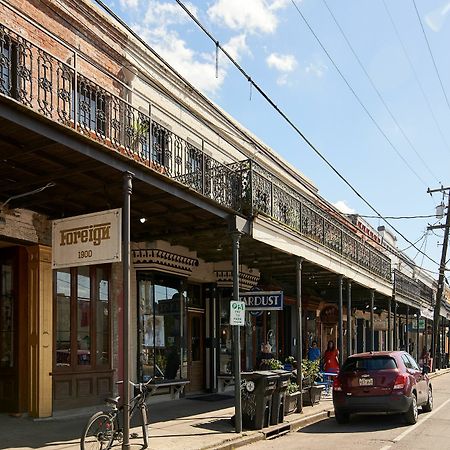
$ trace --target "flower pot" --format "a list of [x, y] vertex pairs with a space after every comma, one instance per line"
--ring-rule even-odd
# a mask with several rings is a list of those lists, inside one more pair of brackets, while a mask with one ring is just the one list
[[287, 393], [285, 399], [285, 409], [284, 413], [285, 415], [295, 413], [297, 409], [297, 400], [300, 395], [300, 391], [292, 393], [291, 394]]
[[306, 406], [314, 406], [314, 405], [319, 403], [322, 394], [323, 386], [321, 385], [313, 385], [306, 389], [303, 395], [303, 405]]

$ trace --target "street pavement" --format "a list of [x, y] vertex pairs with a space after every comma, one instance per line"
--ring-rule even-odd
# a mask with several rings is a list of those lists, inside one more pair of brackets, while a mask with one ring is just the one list
[[303, 428], [296, 432], [271, 440], [261, 441], [244, 447], [249, 450], [276, 449], [282, 448], [285, 450], [301, 448], [311, 450], [341, 450], [356, 449], [379, 450], [428, 450], [432, 449], [450, 450], [450, 372], [432, 379], [434, 398], [434, 410], [430, 413], [421, 413], [417, 424], [412, 426], [405, 425], [402, 416], [353, 416], [348, 425], [338, 425], [333, 416]]

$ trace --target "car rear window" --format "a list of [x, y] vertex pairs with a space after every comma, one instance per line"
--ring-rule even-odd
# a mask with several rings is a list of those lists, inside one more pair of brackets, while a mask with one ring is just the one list
[[394, 369], [398, 367], [394, 359], [390, 357], [382, 356], [383, 357], [350, 358], [345, 362], [341, 370], [345, 372], [350, 372], [354, 371], [363, 370], [371, 371], [375, 370]]

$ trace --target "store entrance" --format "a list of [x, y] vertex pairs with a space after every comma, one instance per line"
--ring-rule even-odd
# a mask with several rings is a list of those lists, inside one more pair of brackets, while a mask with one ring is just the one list
[[205, 350], [204, 343], [204, 336], [205, 332], [204, 327], [205, 315], [203, 311], [188, 310], [188, 350], [188, 379], [190, 380], [189, 389], [190, 392], [200, 391], [204, 389], [205, 364], [204, 359]]
[[[0, 249], [0, 412], [23, 412], [26, 407], [26, 388], [24, 384], [26, 372], [26, 350], [24, 346], [26, 337], [26, 315], [20, 305], [25, 300], [24, 295], [27, 288], [25, 272], [27, 266], [25, 249], [17, 247]], [[19, 274], [19, 266], [24, 268], [24, 273]]]

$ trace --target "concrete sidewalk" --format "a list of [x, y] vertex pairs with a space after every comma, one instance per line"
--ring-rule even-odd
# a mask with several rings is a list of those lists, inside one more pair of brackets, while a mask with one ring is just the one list
[[[293, 430], [300, 420], [316, 421], [327, 417], [332, 407], [332, 400], [322, 400], [319, 405], [312, 407], [305, 407], [303, 414], [293, 414], [286, 417], [285, 423], [259, 431], [245, 431], [240, 434], [236, 434], [230, 420], [234, 412], [234, 397], [229, 395], [207, 394], [201, 399], [182, 399], [160, 403], [150, 404], [149, 448], [161, 450], [227, 449], [235, 448], [264, 438], [268, 435], [275, 435]], [[17, 450], [40, 449], [57, 450], [68, 449], [72, 450], [79, 449], [80, 436], [88, 418], [93, 411], [76, 411], [72, 414], [43, 420], [36, 420], [26, 417], [17, 418], [4, 414], [0, 415], [0, 449], [12, 449]], [[131, 448], [136, 450], [142, 447], [142, 438], [131, 439]], [[141, 435], [141, 428], [137, 427], [130, 430]], [[118, 442], [113, 448], [120, 449]]]
[[[304, 407], [303, 413], [287, 415], [283, 424], [256, 431], [245, 431], [240, 434], [236, 434], [230, 420], [234, 412], [234, 397], [228, 394], [207, 394], [197, 397], [150, 404], [150, 435], [149, 448], [156, 450], [196, 450], [213, 449], [228, 450], [291, 431], [327, 418], [334, 413], [331, 398], [322, 399], [320, 403], [313, 407]], [[36, 420], [26, 417], [17, 418], [4, 414], [0, 414], [0, 449], [28, 450], [35, 449], [59, 450], [66, 449], [74, 450], [79, 449], [80, 436], [87, 420], [95, 410], [74, 411], [48, 419]], [[131, 439], [131, 449], [136, 450], [142, 448], [142, 438]], [[433, 377], [449, 373], [450, 369], [444, 369], [430, 375]], [[131, 430], [141, 435], [140, 426]], [[113, 448], [118, 450], [122, 447], [117, 443]]]

